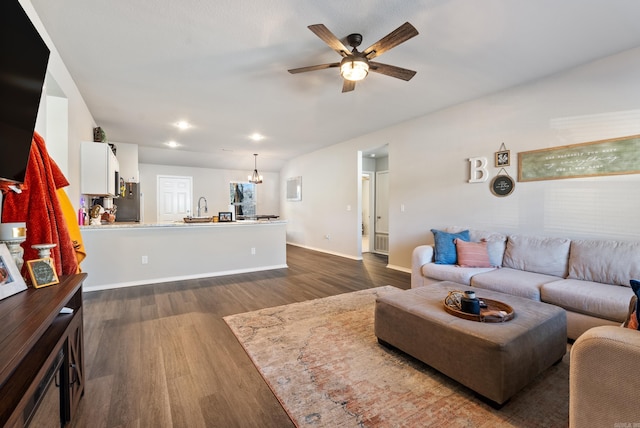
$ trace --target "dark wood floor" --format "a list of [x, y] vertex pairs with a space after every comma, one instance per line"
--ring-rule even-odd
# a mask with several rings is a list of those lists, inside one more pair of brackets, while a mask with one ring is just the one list
[[289, 268], [276, 270], [195, 280], [174, 282], [86, 293], [84, 303], [86, 390], [76, 417], [75, 427], [293, 427], [292, 423], [223, 320], [223, 316], [390, 284], [405, 289], [410, 287], [410, 274], [386, 269], [387, 257], [366, 253], [362, 262], [294, 247], [287, 246], [287, 261]]

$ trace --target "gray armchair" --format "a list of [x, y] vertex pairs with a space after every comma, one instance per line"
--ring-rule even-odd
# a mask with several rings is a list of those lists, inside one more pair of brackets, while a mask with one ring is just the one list
[[571, 350], [570, 361], [570, 383], [569, 424], [570, 428], [609, 427], [633, 427], [640, 426], [640, 337], [640, 331], [614, 326], [602, 326], [589, 329], [576, 340]]

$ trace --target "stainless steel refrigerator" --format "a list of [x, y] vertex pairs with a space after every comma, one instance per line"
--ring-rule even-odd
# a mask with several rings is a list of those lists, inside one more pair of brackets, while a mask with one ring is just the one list
[[116, 222], [140, 222], [140, 196], [139, 183], [128, 182], [124, 184], [124, 195], [121, 193], [118, 198], [114, 198], [113, 203], [117, 206], [116, 217]]

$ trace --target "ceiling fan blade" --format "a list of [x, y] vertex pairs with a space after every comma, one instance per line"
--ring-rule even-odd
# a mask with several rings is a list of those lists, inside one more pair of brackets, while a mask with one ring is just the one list
[[340, 63], [329, 63], [327, 64], [323, 64], [317, 65], [298, 68], [288, 70], [289, 73], [294, 74], [305, 72], [325, 69], [330, 68], [339, 67]]
[[314, 24], [307, 27], [330, 47], [343, 57], [350, 55], [350, 51], [327, 27], [322, 24]]
[[382, 54], [400, 44], [419, 34], [415, 27], [408, 22], [407, 22], [402, 25], [363, 51], [363, 52], [368, 59], [372, 59]]
[[353, 91], [355, 88], [356, 82], [345, 79], [343, 79], [343, 86], [342, 90], [343, 94], [345, 92]]
[[416, 74], [416, 71], [411, 70], [395, 66], [380, 63], [371, 61], [369, 63], [370, 66], [369, 71], [371, 71], [389, 76], [408, 81]]

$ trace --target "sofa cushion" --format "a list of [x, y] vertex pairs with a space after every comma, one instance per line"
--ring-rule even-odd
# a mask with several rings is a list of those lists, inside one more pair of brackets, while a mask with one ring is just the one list
[[426, 277], [442, 281], [450, 281], [465, 285], [469, 285], [472, 277], [477, 274], [493, 270], [496, 268], [468, 268], [455, 265], [446, 265], [431, 263], [429, 263], [422, 266], [422, 274]]
[[609, 284], [623, 285], [629, 287], [629, 278], [640, 278], [640, 242], [603, 241], [593, 240], [572, 240], [569, 261], [569, 278], [591, 281]]
[[570, 243], [569, 239], [512, 235], [507, 238], [507, 244], [503, 261], [503, 266], [515, 269], [560, 277], [564, 278], [567, 274]]
[[557, 305], [570, 311], [618, 322], [624, 322], [628, 312], [628, 304], [634, 292], [629, 287], [625, 287], [575, 279], [564, 279], [542, 285], [541, 298], [543, 302]]
[[558, 277], [537, 273], [508, 268], [502, 268], [496, 270], [484, 273], [479, 273], [471, 278], [471, 285], [475, 287], [501, 292], [508, 294], [527, 298], [538, 301], [541, 301], [540, 288], [545, 283], [558, 280]]
[[453, 233], [457, 233], [468, 229], [471, 242], [479, 242], [483, 240], [487, 242], [487, 247], [489, 255], [490, 264], [497, 267], [502, 266], [504, 253], [505, 252], [507, 236], [500, 233], [475, 229], [472, 229], [455, 226], [450, 226], [445, 229], [446, 232]]
[[468, 231], [462, 231], [458, 233], [450, 233], [434, 229], [430, 229], [434, 236], [434, 247], [435, 251], [434, 260], [435, 264], [455, 264], [457, 261], [457, 257], [455, 239], [460, 239], [466, 241], [470, 240]]
[[480, 242], [466, 242], [459, 239], [455, 239], [457, 255], [457, 265], [463, 267], [492, 267], [489, 258], [486, 241]]

